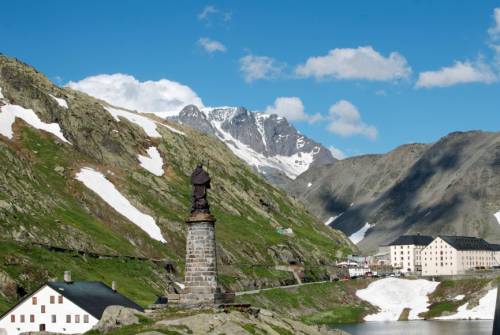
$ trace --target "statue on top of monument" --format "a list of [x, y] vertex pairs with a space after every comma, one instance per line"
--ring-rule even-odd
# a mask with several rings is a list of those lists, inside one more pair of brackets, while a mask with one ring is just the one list
[[210, 183], [211, 179], [208, 173], [203, 168], [202, 164], [198, 164], [191, 176], [192, 190], [192, 204], [191, 213], [203, 213], [210, 214], [208, 201], [207, 200], [207, 189], [210, 189]]

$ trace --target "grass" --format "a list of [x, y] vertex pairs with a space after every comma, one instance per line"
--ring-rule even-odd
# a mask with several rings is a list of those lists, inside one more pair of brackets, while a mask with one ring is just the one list
[[334, 307], [326, 311], [315, 313], [302, 317], [301, 320], [309, 324], [326, 324], [349, 323], [354, 323], [361, 322], [363, 318], [366, 309], [362, 306], [356, 305], [344, 305], [340, 306]]
[[[64, 270], [71, 270], [74, 280], [99, 280], [109, 285], [113, 280], [117, 282], [119, 292], [132, 299], [144, 307], [152, 303], [164, 289], [161, 285], [161, 269], [153, 263], [146, 261], [134, 260], [122, 258], [97, 259], [76, 254], [70, 254], [50, 251], [40, 247], [29, 247], [7, 242], [0, 242], [1, 251], [0, 258], [1, 268], [13, 278], [25, 278], [17, 282], [29, 293], [38, 286], [46, 282], [46, 278], [62, 277]], [[9, 306], [0, 303], [0, 307], [4, 312]], [[12, 301], [8, 305], [16, 302]]]
[[[447, 314], [455, 313], [459, 306], [463, 305], [471, 296], [484, 289], [485, 286], [492, 282], [492, 279], [468, 278], [467, 279], [449, 280], [445, 280], [441, 282], [433, 293], [429, 297], [430, 306], [428, 312], [420, 313], [419, 316], [428, 319], [435, 318]], [[461, 300], [454, 300], [457, 295], [463, 295], [466, 297]], [[498, 281], [498, 279], [493, 279], [493, 281]]]
[[357, 289], [365, 288], [369, 283], [365, 281], [350, 281], [348, 282], [330, 282], [307, 285], [296, 288], [285, 289], [280, 288], [263, 291], [257, 294], [241, 296], [237, 297], [237, 302], [250, 303], [254, 306], [272, 310], [278, 313], [285, 313], [310, 324], [326, 324], [359, 322], [366, 315], [375, 311], [374, 307], [356, 297], [354, 293]]

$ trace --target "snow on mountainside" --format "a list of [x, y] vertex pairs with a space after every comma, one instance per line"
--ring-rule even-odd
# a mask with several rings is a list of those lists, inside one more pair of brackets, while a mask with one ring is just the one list
[[335, 160], [329, 150], [301, 134], [283, 117], [249, 111], [241, 107], [228, 107], [204, 108], [200, 109], [193, 105], [188, 105], [177, 116], [170, 118], [180, 123], [188, 125], [201, 131], [219, 138], [238, 156], [264, 176], [277, 184], [282, 183], [295, 178], [312, 166], [328, 164]]

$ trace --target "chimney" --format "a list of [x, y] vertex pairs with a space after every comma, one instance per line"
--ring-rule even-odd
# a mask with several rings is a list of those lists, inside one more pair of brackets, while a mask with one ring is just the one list
[[64, 271], [64, 282], [67, 283], [72, 283], [71, 272], [72, 271]]
[[115, 281], [112, 281], [111, 287], [114, 292], [118, 291], [117, 290], [117, 285]]

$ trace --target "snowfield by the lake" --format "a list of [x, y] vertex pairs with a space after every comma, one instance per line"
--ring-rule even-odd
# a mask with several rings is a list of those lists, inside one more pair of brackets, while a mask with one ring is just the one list
[[[366, 232], [374, 225], [372, 225], [367, 222], [363, 227], [354, 233], [349, 236], [349, 239], [355, 244], [359, 243], [360, 242], [364, 239]], [[338, 216], [334, 218], [334, 219], [338, 217]]]
[[59, 106], [64, 108], [66, 109], [68, 108], [68, 104], [67, 104], [66, 100], [62, 99], [63, 98], [58, 98], [54, 96], [51, 94], [48, 95], [55, 100], [58, 104]]
[[166, 241], [163, 237], [160, 229], [157, 225], [154, 219], [150, 216], [141, 212], [128, 201], [103, 174], [91, 168], [82, 168], [76, 175], [76, 179], [80, 181], [88, 188], [94, 192], [119, 213], [135, 224], [144, 231], [152, 238], [165, 243]]
[[164, 174], [163, 165], [163, 160], [159, 152], [156, 147], [153, 146], [149, 148], [148, 147], [147, 152], [148, 156], [138, 155], [138, 157], [141, 166], [150, 172], [157, 176], [161, 176]]
[[33, 110], [24, 108], [20, 106], [8, 104], [0, 107], [0, 134], [10, 139], [13, 139], [13, 131], [12, 126], [14, 123], [16, 118], [20, 118], [33, 127], [50, 133], [54, 135], [64, 142], [71, 144], [70, 141], [65, 138], [61, 131], [59, 124], [55, 123], [44, 123]]
[[472, 319], [481, 320], [487, 320], [494, 319], [496, 301], [497, 293], [497, 288], [488, 291], [486, 295], [479, 300], [479, 305], [468, 310], [468, 302], [461, 306], [457, 308], [457, 313], [447, 316], [438, 317], [437, 319], [446, 320]]
[[428, 301], [428, 294], [432, 293], [440, 283], [422, 279], [414, 280], [410, 280], [395, 278], [384, 278], [371, 283], [366, 289], [358, 290], [355, 295], [375, 306], [380, 308], [381, 312], [374, 314], [368, 315], [363, 319], [366, 321], [397, 321], [405, 308], [411, 308], [408, 319], [413, 320], [419, 319], [418, 314], [427, 311]]

